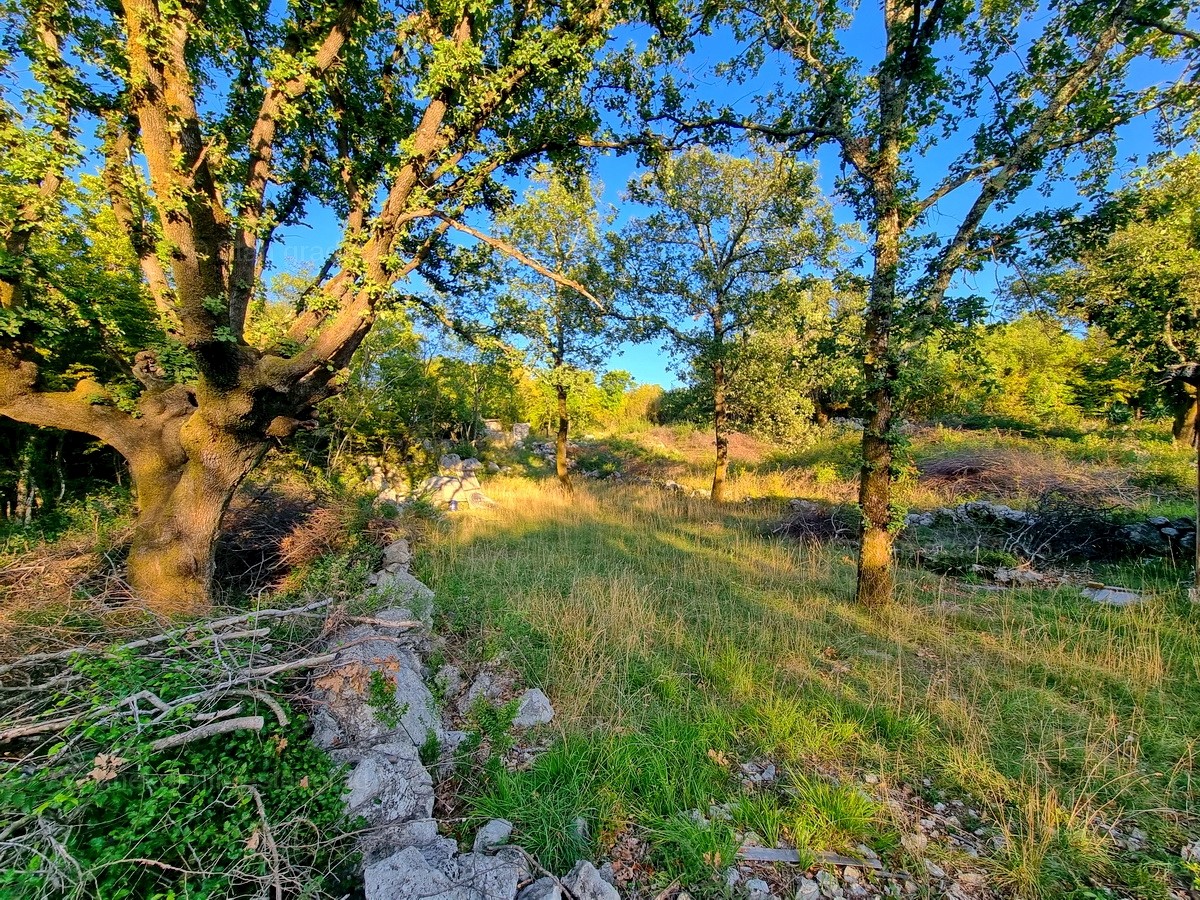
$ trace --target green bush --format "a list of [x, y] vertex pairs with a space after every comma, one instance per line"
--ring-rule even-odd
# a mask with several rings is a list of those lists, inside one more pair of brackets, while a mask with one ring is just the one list
[[8, 823], [0, 855], [0, 897], [92, 897], [107, 900], [263, 896], [277, 884], [287, 896], [342, 897], [356, 863], [350, 826], [343, 808], [344, 772], [308, 740], [306, 720], [278, 698], [279, 711], [250, 695], [240, 698], [240, 715], [262, 715], [266, 724], [260, 731], [234, 731], [155, 751], [153, 741], [193, 726], [196, 707], [184, 706], [160, 723], [149, 724], [157, 708], [141, 700], [139, 715], [126, 714], [130, 697], [149, 692], [167, 705], [199, 691], [191, 660], [148, 659], [125, 654], [101, 659], [75, 657], [70, 666], [70, 685], [57, 706], [73, 709], [84, 699], [91, 711], [65, 730], [52, 746], [33, 747], [19, 764], [9, 762], [0, 773], [0, 819]]

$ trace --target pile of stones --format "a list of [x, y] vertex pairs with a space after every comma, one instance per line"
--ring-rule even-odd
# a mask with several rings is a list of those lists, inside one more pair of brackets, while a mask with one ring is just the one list
[[[469, 850], [461, 850], [457, 841], [442, 834], [434, 817], [434, 773], [450, 768], [454, 751], [468, 734], [447, 726], [427, 682], [431, 677], [424, 660], [440, 643], [431, 630], [432, 591], [408, 571], [413, 554], [402, 539], [386, 547], [383, 567], [371, 577], [374, 592], [385, 607], [371, 616], [357, 618], [330, 638], [329, 652], [336, 654], [327, 672], [313, 679], [314, 742], [350, 768], [345, 799], [348, 815], [366, 820], [361, 840], [365, 900], [396, 900], [419, 897], [429, 900], [549, 900], [619, 900], [619, 893], [589, 861], [581, 861], [561, 880], [543, 870], [523, 850], [507, 844], [514, 826], [505, 820], [492, 820], [479, 829]], [[514, 728], [549, 723], [554, 712], [545, 693], [533, 688], [519, 695]], [[473, 703], [492, 699], [491, 681], [481, 676], [463, 694]]]
[[500, 467], [492, 463], [486, 465], [474, 457], [463, 459], [457, 454], [450, 453], [442, 456], [439, 462], [439, 474], [426, 478], [419, 483], [410, 494], [388, 486], [379, 473], [375, 471], [367, 483], [373, 488], [382, 487], [376, 498], [377, 502], [402, 503], [411, 498], [420, 498], [444, 505], [463, 504], [477, 507], [493, 505], [493, 501], [484, 493], [478, 475], [485, 470], [493, 474], [501, 472]]
[[1180, 556], [1194, 553], [1197, 539], [1195, 520], [1188, 518], [1180, 518], [1173, 520], [1163, 517], [1152, 517], [1143, 522], [1125, 525], [1120, 528], [1122, 536], [1132, 544], [1146, 551], [1160, 555]]

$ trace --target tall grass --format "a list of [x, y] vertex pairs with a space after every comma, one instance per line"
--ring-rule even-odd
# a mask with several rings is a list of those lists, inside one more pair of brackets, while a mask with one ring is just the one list
[[[725, 822], [699, 826], [687, 812], [719, 801], [733, 803], [737, 828], [816, 850], [896, 845], [893, 827], [854, 781], [865, 769], [970, 799], [987, 809], [998, 847], [989, 864], [1017, 896], [1042, 897], [1093, 876], [1153, 897], [1143, 864], [1165, 865], [1200, 813], [1192, 775], [1200, 715], [1197, 622], [1190, 612], [1164, 599], [1120, 611], [1090, 604], [1065, 589], [984, 594], [929, 576], [904, 571], [896, 607], [875, 615], [852, 605], [853, 561], [843, 549], [784, 543], [764, 535], [764, 519], [783, 510], [756, 504], [713, 505], [650, 489], [583, 484], [569, 498], [550, 485], [497, 478], [488, 487], [497, 507], [463, 514], [422, 555], [422, 574], [437, 590], [440, 615], [468, 651], [482, 657], [503, 656], [554, 699], [562, 741], [524, 773], [481, 773], [471, 795], [477, 815], [505, 815], [517, 822], [517, 838], [554, 861], [593, 851], [624, 828], [637, 828], [655, 848], [660, 875], [696, 879], [728, 862], [733, 833]], [[780, 791], [747, 794], [737, 781], [737, 762], [767, 756], [788, 771]], [[1103, 836], [1111, 824], [1147, 831], [1149, 849], [1133, 860]], [[582, 816], [588, 823], [587, 839], [564, 838], [562, 825]]]

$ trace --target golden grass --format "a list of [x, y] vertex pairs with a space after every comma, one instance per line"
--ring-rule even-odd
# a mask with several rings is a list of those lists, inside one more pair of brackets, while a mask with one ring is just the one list
[[[742, 723], [728, 738], [792, 758], [853, 769], [866, 765], [904, 779], [923, 774], [989, 803], [1006, 841], [994, 861], [1014, 895], [1035, 897], [1046, 882], [1047, 855], [1067, 854], [1100, 868], [1106, 852], [1096, 823], [1132, 819], [1165, 840], [1200, 811], [1192, 783], [1195, 743], [1188, 735], [1200, 726], [1200, 681], [1196, 660], [1197, 624], [1160, 600], [1122, 611], [1092, 606], [1066, 590], [983, 593], [913, 572], [901, 572], [899, 603], [878, 614], [849, 603], [854, 562], [845, 548], [801, 546], [766, 537], [764, 524], [783, 512], [783, 503], [731, 503], [722, 508], [650, 488], [583, 483], [568, 497], [549, 482], [496, 478], [487, 487], [497, 507], [461, 513], [423, 556], [426, 576], [446, 604], [466, 604], [487, 652], [504, 652], [551, 693], [565, 731], [594, 727], [636, 729], [655, 709], [702, 718], [717, 708]], [[733, 496], [754, 495], [765, 482], [747, 475], [733, 482]], [[1175, 810], [1170, 820], [1146, 812], [1156, 808]]]

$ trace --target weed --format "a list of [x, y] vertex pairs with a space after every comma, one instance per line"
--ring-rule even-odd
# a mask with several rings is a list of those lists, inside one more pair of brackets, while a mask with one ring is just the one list
[[374, 669], [370, 673], [367, 701], [376, 719], [388, 729], [396, 729], [408, 710], [408, 704], [397, 704], [395, 695], [397, 687], [395, 681], [387, 676], [382, 670]]

